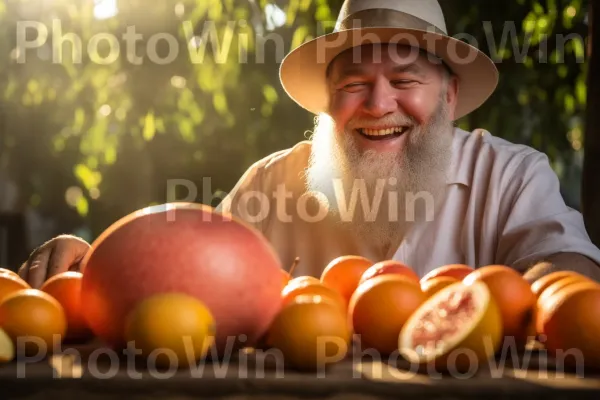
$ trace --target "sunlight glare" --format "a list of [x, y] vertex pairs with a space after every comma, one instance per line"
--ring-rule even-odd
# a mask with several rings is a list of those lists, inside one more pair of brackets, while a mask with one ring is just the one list
[[117, 0], [94, 0], [94, 17], [99, 20], [106, 19], [113, 17], [118, 14], [117, 5]]

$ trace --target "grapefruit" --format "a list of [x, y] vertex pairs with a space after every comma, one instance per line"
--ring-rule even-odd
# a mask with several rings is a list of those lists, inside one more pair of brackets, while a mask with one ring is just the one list
[[361, 278], [360, 283], [361, 283], [376, 276], [387, 274], [396, 274], [405, 276], [411, 279], [418, 284], [419, 282], [419, 278], [417, 274], [408, 266], [398, 261], [392, 260], [387, 260], [375, 264], [368, 268], [363, 274]]
[[420, 282], [424, 282], [435, 277], [446, 276], [454, 278], [458, 280], [462, 280], [469, 274], [475, 270], [475, 269], [467, 265], [461, 264], [449, 264], [437, 268], [431, 271], [422, 278]]
[[529, 338], [530, 333], [530, 329], [533, 325], [536, 302], [536, 298], [531, 289], [530, 283], [518, 272], [512, 268], [502, 265], [490, 265], [477, 269], [466, 277], [463, 282], [468, 285], [476, 281], [482, 281], [487, 285], [499, 308], [502, 316], [505, 339], [514, 339], [516, 344], [521, 346], [526, 344]]
[[67, 328], [66, 339], [75, 340], [87, 340], [92, 338], [92, 333], [84, 317], [81, 301], [81, 284], [83, 275], [79, 272], [73, 271], [66, 271], [55, 275], [43, 283], [40, 289], [55, 298], [62, 305], [67, 321]]
[[335, 290], [343, 296], [347, 305], [353, 293], [359, 285], [362, 276], [368, 268], [374, 264], [373, 262], [364, 257], [351, 255], [337, 257], [326, 266], [321, 275], [321, 282], [327, 286]]
[[363, 349], [368, 348], [376, 350], [380, 355], [388, 355], [398, 350], [398, 336], [403, 326], [411, 315], [427, 298], [413, 279], [402, 275], [390, 274], [385, 274], [370, 279], [362, 283], [356, 290], [351, 299], [348, 311], [354, 333], [358, 336]]
[[321, 282], [318, 278], [311, 276], [300, 276], [298, 277], [293, 278], [287, 283], [286, 287], [290, 287], [298, 285], [302, 285], [308, 283], [314, 283], [321, 284]]
[[581, 280], [589, 280], [585, 276], [574, 271], [557, 271], [541, 277], [532, 283], [531, 287], [533, 292], [536, 296], [538, 298], [544, 290], [554, 283], [565, 278], [576, 277], [581, 278]]
[[136, 305], [126, 319], [125, 334], [127, 341], [133, 343], [136, 349], [141, 349], [141, 356], [161, 367], [178, 366], [176, 367], [195, 365], [195, 363], [206, 355], [210, 347], [214, 343], [215, 327], [214, 319], [210, 311], [202, 302], [191, 296], [178, 293], [166, 293], [150, 296]]
[[597, 283], [591, 280], [581, 276], [572, 275], [558, 280], [554, 282], [544, 289], [539, 295], [537, 302], [537, 307], [539, 308], [553, 296], [558, 292], [564, 288], [571, 285], [581, 282], [585, 282], [593, 284], [598, 285]]
[[329, 299], [320, 296], [308, 295], [303, 295], [297, 297], [281, 309], [268, 331], [266, 339], [266, 346], [280, 350], [283, 360], [284, 365], [300, 370], [317, 370], [339, 361], [344, 358], [349, 351], [351, 332], [348, 325], [345, 313], [341, 312], [338, 305]]
[[454, 283], [435, 294], [417, 309], [405, 324], [399, 336], [399, 353], [410, 362], [420, 366], [433, 365], [438, 371], [469, 370], [475, 362], [479, 365], [493, 356], [499, 349], [502, 338], [502, 319], [500, 311], [488, 287], [482, 281], [477, 281], [468, 286], [462, 282]]
[[448, 276], [439, 276], [426, 280], [421, 283], [421, 288], [424, 293], [429, 297], [436, 293], [442, 289], [454, 283], [458, 282], [460, 281], [456, 279]]
[[0, 267], [0, 274], [8, 274], [14, 276], [15, 278], [22, 279], [17, 273], [9, 269]]
[[95, 335], [110, 346], [123, 347], [125, 341], [123, 335], [125, 319], [137, 303], [153, 295], [169, 292], [176, 292], [189, 295], [201, 301], [211, 311], [216, 323], [216, 346], [220, 356], [231, 343], [236, 347], [251, 346], [265, 331], [280, 308], [282, 284], [280, 260], [274, 250], [260, 232], [233, 217], [224, 215], [205, 205], [185, 203], [174, 203], [145, 208], [123, 218], [111, 226], [96, 239], [82, 261], [83, 278], [81, 295], [85, 318]]
[[12, 274], [6, 273], [0, 273], [0, 303], [3, 298], [10, 294], [20, 290], [27, 289], [31, 288], [29, 284], [19, 277]]
[[600, 336], [600, 286], [590, 281], [581, 281], [563, 287], [541, 304], [538, 310], [538, 330], [546, 336], [545, 345], [551, 355], [556, 357], [556, 362], [574, 366], [584, 365], [596, 368], [600, 367], [600, 348], [597, 343]]
[[293, 301], [293, 299], [301, 295], [318, 295], [329, 299], [338, 305], [344, 314], [346, 311], [346, 305], [345, 301], [339, 293], [332, 289], [318, 282], [305, 281], [304, 283], [298, 283], [294, 285], [286, 286], [282, 292], [282, 307]]
[[[0, 304], [0, 325], [12, 340], [16, 347], [17, 352], [30, 356], [38, 354], [47, 355], [53, 351], [53, 346], [60, 344], [66, 334], [67, 323], [64, 311], [59, 302], [48, 294], [37, 289], [23, 289], [6, 296]], [[22, 340], [22, 345], [19, 340]]]

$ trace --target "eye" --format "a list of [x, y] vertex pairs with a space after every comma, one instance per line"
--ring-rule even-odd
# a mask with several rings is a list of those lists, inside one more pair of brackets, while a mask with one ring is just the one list
[[395, 86], [406, 86], [411, 85], [416, 83], [416, 81], [407, 79], [402, 79], [404, 80], [395, 80], [391, 81], [391, 84]]
[[350, 91], [354, 91], [359, 90], [367, 84], [364, 82], [350, 82], [352, 83], [345, 84], [342, 88], [342, 90]]

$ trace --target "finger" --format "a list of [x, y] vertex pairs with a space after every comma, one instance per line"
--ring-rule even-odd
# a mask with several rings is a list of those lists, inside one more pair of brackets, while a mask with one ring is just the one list
[[18, 274], [23, 280], [27, 280], [28, 266], [28, 262], [26, 261], [20, 266], [18, 270]]
[[53, 248], [48, 248], [34, 255], [30, 262], [29, 266], [30, 265], [27, 276], [27, 281], [32, 288], [39, 288], [46, 279], [48, 264], [49, 259], [53, 251]]
[[48, 264], [48, 279], [60, 273], [69, 271], [71, 266], [79, 263], [87, 249], [87, 244], [74, 241], [66, 241], [58, 244], [50, 257]]

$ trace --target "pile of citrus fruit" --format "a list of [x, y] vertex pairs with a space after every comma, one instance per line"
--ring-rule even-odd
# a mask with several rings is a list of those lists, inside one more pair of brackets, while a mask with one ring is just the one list
[[44, 355], [51, 354], [64, 339], [85, 339], [91, 335], [80, 313], [79, 292], [81, 281], [81, 274], [77, 272], [68, 272], [57, 275], [45, 282], [40, 289], [34, 289], [14, 272], [0, 267], [0, 361], [11, 361], [17, 354], [34, 355]]
[[[333, 259], [319, 277], [303, 276], [292, 278], [291, 272], [282, 271], [281, 294], [276, 313], [259, 343], [248, 343], [253, 347], [279, 350], [286, 367], [302, 370], [316, 370], [341, 361], [359, 345], [362, 354], [378, 354], [383, 359], [399, 356], [419, 366], [435, 366], [437, 371], [468, 368], [494, 357], [505, 342], [523, 349], [530, 340], [537, 339], [554, 357], [576, 350], [581, 357], [565, 357], [565, 362], [582, 362], [587, 366], [600, 367], [600, 348], [596, 345], [600, 332], [600, 284], [574, 272], [554, 272], [530, 284], [518, 271], [507, 266], [491, 265], [475, 269], [466, 265], [455, 264], [442, 266], [421, 278], [408, 265], [392, 260], [374, 263], [363, 257], [349, 255]], [[33, 289], [14, 272], [0, 268], [0, 362], [13, 360], [17, 354], [49, 354], [64, 340], [85, 341], [96, 336], [88, 322], [91, 318], [81, 300], [83, 273], [65, 272], [50, 278], [38, 289]], [[181, 292], [157, 292], [136, 303], [119, 329], [128, 343], [134, 342], [141, 355], [150, 359], [158, 366], [189, 365], [204, 357], [215, 342], [218, 320], [211, 308], [197, 297]]]
[[600, 347], [595, 345], [600, 334], [600, 284], [574, 272], [554, 272], [531, 284], [517, 271], [507, 266], [491, 265], [475, 269], [469, 266], [456, 264], [441, 266], [421, 278], [408, 266], [393, 260], [375, 263], [358, 256], [345, 256], [334, 259], [325, 269], [319, 279], [307, 276], [292, 278], [289, 273], [283, 272], [282, 307], [264, 338], [265, 347], [280, 349], [287, 366], [302, 369], [322, 368], [344, 359], [353, 348], [353, 344], [359, 344], [362, 354], [379, 354], [382, 358], [397, 355], [419, 366], [433, 365], [439, 370], [472, 368], [474, 362], [480, 365], [496, 355], [504, 343], [522, 350], [534, 339], [545, 345], [550, 354], [556, 356], [571, 350], [578, 350], [585, 365], [600, 366]]
[[[95, 337], [86, 320], [85, 309], [81, 302], [82, 273], [73, 271], [58, 274], [49, 279], [38, 289], [34, 289], [14, 272], [0, 267], [0, 362], [8, 362], [20, 355], [30, 356], [39, 355], [43, 357], [50, 355], [64, 342], [75, 343], [86, 342]], [[214, 319], [209, 309], [201, 302], [195, 298], [181, 293], [162, 293], [149, 296], [131, 311], [123, 328], [128, 341], [133, 341], [140, 355], [152, 358], [156, 366], [188, 365], [205, 356], [214, 338]]]

